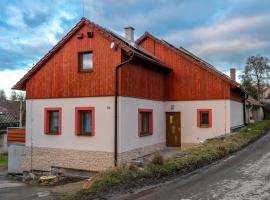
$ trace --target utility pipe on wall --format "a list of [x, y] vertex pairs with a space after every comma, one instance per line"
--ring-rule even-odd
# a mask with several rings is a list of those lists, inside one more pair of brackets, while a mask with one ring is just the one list
[[247, 123], [246, 120], [247, 122], [246, 117], [246, 101], [248, 98], [248, 94], [245, 94], [245, 96], [243, 102], [243, 112], [244, 124], [246, 127]]
[[114, 148], [114, 165], [117, 166], [118, 164], [118, 81], [119, 79], [118, 74], [118, 70], [124, 65], [132, 61], [132, 60], [134, 56], [134, 52], [132, 52], [132, 54], [129, 59], [115, 66], [115, 71], [114, 69], [115, 74], [114, 89], [114, 104], [115, 102], [114, 109], [114, 143], [115, 143]]

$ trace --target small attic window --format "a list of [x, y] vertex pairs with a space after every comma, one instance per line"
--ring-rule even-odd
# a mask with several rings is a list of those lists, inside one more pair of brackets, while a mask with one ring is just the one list
[[93, 53], [91, 52], [82, 52], [80, 53], [79, 54], [79, 71], [86, 72], [88, 72], [92, 71], [93, 67]]

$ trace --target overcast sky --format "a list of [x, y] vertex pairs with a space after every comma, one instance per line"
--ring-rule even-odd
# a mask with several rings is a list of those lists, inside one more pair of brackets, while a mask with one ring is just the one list
[[228, 71], [231, 66], [236, 67], [239, 71], [243, 69], [246, 59], [250, 55], [255, 55], [260, 54], [265, 56], [269, 56], [270, 44], [270, 0], [102, 0], [0, 0], [0, 88], [5, 88], [9, 94], [8, 88], [15, 84], [18, 79], [35, 63], [46, 53], [84, 16], [101, 25], [118, 33], [123, 34], [123, 27], [130, 25], [136, 28], [136, 38], [147, 31], [158, 37], [164, 39], [178, 47], [182, 46], [214, 65], [218, 69], [224, 72]]

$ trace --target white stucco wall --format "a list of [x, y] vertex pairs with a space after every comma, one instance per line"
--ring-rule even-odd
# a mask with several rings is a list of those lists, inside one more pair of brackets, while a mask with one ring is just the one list
[[258, 121], [260, 121], [264, 119], [264, 112], [262, 107], [261, 106], [258, 110]]
[[[119, 97], [119, 108], [118, 115], [119, 119], [118, 142], [118, 152], [120, 153], [139, 148], [162, 143], [166, 143], [166, 127], [165, 112], [181, 112], [181, 142], [187, 144], [198, 143], [206, 139], [229, 133], [231, 125], [231, 118], [233, 118], [233, 123], [236, 124], [243, 122], [243, 115], [242, 111], [243, 107], [234, 102], [226, 100], [178, 101], [157, 101], [128, 97]], [[27, 100], [26, 107], [27, 105], [26, 129], [27, 133], [26, 140], [26, 146], [31, 146], [31, 140], [34, 147], [57, 148], [93, 151], [114, 152], [114, 97], [89, 97], [85, 98], [70, 98], [48, 99], [41, 99]], [[75, 136], [75, 107], [95, 107], [95, 136], [90, 137], [84, 136]], [[44, 135], [44, 107], [62, 107], [62, 135]], [[141, 137], [138, 136], [138, 108], [153, 109], [153, 135]], [[197, 127], [197, 109], [212, 109], [212, 128], [201, 128]]]
[[254, 114], [252, 115], [256, 115], [253, 117], [255, 117], [255, 121], [259, 121], [263, 120], [264, 115], [263, 110], [263, 108], [262, 107], [258, 107], [254, 110]]
[[246, 106], [247, 120], [248, 118], [247, 122], [249, 123], [253, 121], [260, 121], [264, 119], [264, 112], [262, 107], [252, 106], [248, 106], [247, 108]]
[[230, 108], [231, 124], [231, 128], [240, 126], [244, 124], [243, 115], [243, 103], [241, 103], [236, 101], [230, 100]]
[[[69, 98], [47, 99], [42, 99], [26, 100], [26, 134], [27, 132], [26, 141], [26, 146], [30, 146], [32, 137], [32, 145], [38, 147], [84, 150], [94, 151], [113, 152], [114, 150], [114, 97], [88, 97], [86, 98]], [[75, 107], [95, 107], [95, 136], [75, 136]], [[44, 107], [62, 107], [62, 131], [61, 135], [44, 135]]]
[[[197, 143], [203, 141], [208, 138], [211, 138], [231, 132], [230, 131], [230, 100], [203, 100], [199, 101], [171, 101], [165, 102], [165, 112], [181, 112], [181, 142], [186, 144]], [[212, 128], [203, 128], [197, 127], [197, 109], [212, 109]]]
[[[127, 97], [119, 97], [119, 153], [127, 151], [138, 148], [161, 143], [165, 143], [165, 121], [164, 102], [160, 101], [155, 101], [135, 98]], [[138, 135], [138, 108], [153, 109], [153, 134], [148, 136], [140, 137]]]

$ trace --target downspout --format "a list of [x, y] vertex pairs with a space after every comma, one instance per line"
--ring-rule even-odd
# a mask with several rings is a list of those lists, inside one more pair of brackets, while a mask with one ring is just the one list
[[114, 162], [115, 168], [118, 164], [118, 111], [118, 81], [119, 79], [118, 74], [118, 70], [124, 65], [132, 61], [132, 60], [134, 56], [134, 52], [133, 52], [129, 59], [121, 63], [116, 65], [115, 67], [114, 74], [115, 72], [114, 90], [114, 104], [115, 102], [114, 109]]
[[245, 96], [243, 102], [243, 115], [244, 119], [243, 117], [244, 121], [244, 125], [246, 126], [247, 125], [246, 120], [246, 104], [245, 103], [248, 98], [248, 94], [245, 94]]

